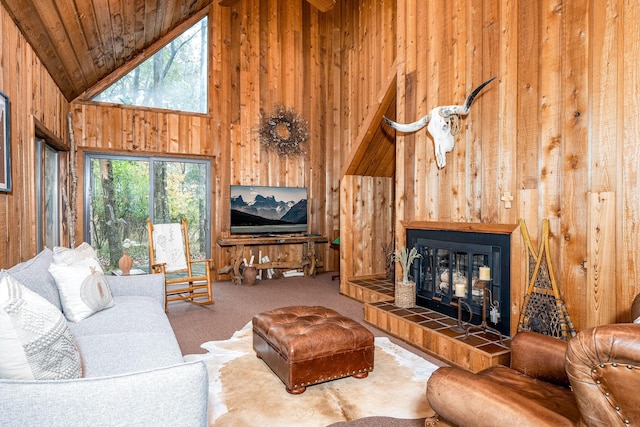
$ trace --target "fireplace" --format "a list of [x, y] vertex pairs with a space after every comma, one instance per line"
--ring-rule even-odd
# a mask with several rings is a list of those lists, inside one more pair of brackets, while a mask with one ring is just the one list
[[409, 248], [416, 247], [422, 257], [414, 261], [410, 273], [416, 283], [416, 304], [444, 314], [454, 318], [458, 318], [458, 303], [462, 306], [462, 320], [468, 323], [471, 312], [471, 324], [480, 325], [483, 320], [483, 293], [486, 299], [485, 325], [492, 329], [496, 329], [506, 336], [510, 336], [510, 250], [511, 240], [509, 234], [439, 229], [420, 229], [406, 228], [406, 243]]

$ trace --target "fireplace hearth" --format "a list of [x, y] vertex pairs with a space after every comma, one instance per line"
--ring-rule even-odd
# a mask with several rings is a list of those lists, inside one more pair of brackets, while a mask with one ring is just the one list
[[510, 236], [502, 233], [493, 233], [440, 229], [420, 229], [406, 228], [406, 243], [408, 248], [415, 247], [422, 256], [414, 261], [410, 273], [416, 283], [416, 304], [454, 318], [458, 317], [458, 304], [462, 305], [463, 322], [481, 326], [483, 319], [483, 295], [486, 299], [486, 323], [491, 328], [499, 331], [506, 336], [510, 334]]

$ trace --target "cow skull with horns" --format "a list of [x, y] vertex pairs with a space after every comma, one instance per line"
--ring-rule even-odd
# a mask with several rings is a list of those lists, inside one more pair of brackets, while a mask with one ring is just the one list
[[441, 106], [433, 108], [429, 113], [419, 120], [411, 123], [405, 124], [397, 123], [383, 116], [385, 122], [392, 127], [397, 130], [405, 133], [410, 132], [414, 132], [421, 129], [426, 125], [428, 131], [432, 136], [434, 140], [435, 151], [438, 168], [443, 168], [446, 164], [445, 153], [451, 151], [454, 146], [454, 135], [452, 132], [452, 120], [454, 116], [463, 116], [469, 113], [472, 102], [482, 89], [497, 77], [493, 77], [480, 85], [469, 95], [463, 105]]

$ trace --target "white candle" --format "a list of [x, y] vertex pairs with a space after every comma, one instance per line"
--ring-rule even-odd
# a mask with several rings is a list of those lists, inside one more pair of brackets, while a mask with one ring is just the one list
[[490, 268], [486, 266], [482, 266], [480, 267], [479, 268], [479, 280], [488, 281], [490, 280]]
[[465, 295], [465, 287], [467, 287], [463, 284], [455, 284], [455, 290], [454, 295], [457, 297], [464, 297]]

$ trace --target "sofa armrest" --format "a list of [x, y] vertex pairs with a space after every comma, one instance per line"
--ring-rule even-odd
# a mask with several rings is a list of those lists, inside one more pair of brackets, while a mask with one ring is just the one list
[[637, 294], [632, 303], [630, 311], [631, 315], [631, 323], [635, 320], [640, 317], [640, 294]]
[[640, 363], [640, 324], [625, 323], [603, 325], [583, 330], [568, 343], [566, 367], [581, 415], [584, 425], [635, 425], [640, 423]]
[[497, 383], [491, 379], [458, 368], [446, 367], [441, 367], [434, 372], [428, 380], [426, 394], [430, 406], [441, 417], [455, 425], [463, 425], [479, 427], [509, 426], [532, 427], [538, 427], [542, 425], [564, 426], [573, 425], [571, 421], [563, 416], [512, 390]]
[[144, 275], [120, 276], [105, 276], [110, 289], [113, 296], [146, 296], [151, 297], [157, 300], [164, 306], [165, 296], [164, 274], [142, 274]]
[[516, 334], [512, 340], [511, 351], [511, 368], [520, 372], [530, 377], [565, 386], [569, 384], [569, 380], [566, 373], [565, 366], [565, 358], [567, 346], [567, 341], [533, 332], [524, 331]]
[[46, 381], [0, 380], [0, 420], [7, 425], [77, 426], [158, 425], [207, 426], [208, 378], [206, 367], [202, 362], [192, 362], [133, 374], [87, 379]]

